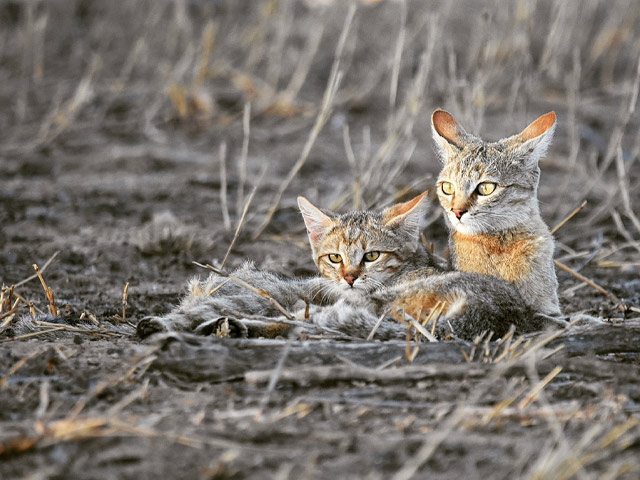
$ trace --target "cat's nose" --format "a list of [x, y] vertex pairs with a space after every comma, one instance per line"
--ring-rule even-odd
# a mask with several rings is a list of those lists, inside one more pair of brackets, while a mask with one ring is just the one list
[[355, 281], [358, 277], [352, 274], [348, 274], [343, 277], [347, 283], [352, 287]]
[[452, 211], [457, 218], [459, 219], [463, 218], [461, 217], [468, 211], [465, 209], [455, 209], [456, 208], [452, 209]]

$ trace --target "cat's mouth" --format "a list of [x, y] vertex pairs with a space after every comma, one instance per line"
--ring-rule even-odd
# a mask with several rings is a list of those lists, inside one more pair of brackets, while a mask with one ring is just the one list
[[460, 218], [459, 218], [454, 214], [450, 212], [449, 217], [450, 221], [454, 228], [461, 233], [467, 234], [474, 233], [474, 223], [469, 214], [467, 213]]
[[361, 281], [357, 281], [352, 284], [344, 283], [343, 282], [341, 290], [348, 295], [352, 294], [356, 296], [361, 295], [365, 293], [368, 293], [371, 289], [367, 287], [365, 283]]

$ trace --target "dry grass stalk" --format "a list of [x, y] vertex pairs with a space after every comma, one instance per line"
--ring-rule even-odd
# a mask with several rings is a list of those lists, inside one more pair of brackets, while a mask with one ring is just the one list
[[256, 185], [253, 189], [246, 202], [243, 209], [242, 214], [239, 220], [235, 231], [234, 236], [229, 246], [221, 264], [220, 269], [224, 269], [227, 260], [239, 236], [241, 229], [246, 217], [247, 213], [255, 194], [257, 190], [258, 186]]
[[[619, 451], [627, 449], [631, 444], [628, 437], [624, 436], [627, 432], [638, 425], [639, 421], [636, 417], [631, 417], [622, 424], [615, 426], [608, 431], [600, 441], [596, 440], [603, 432], [604, 427], [600, 424], [594, 425], [585, 432], [579, 440], [572, 446], [564, 444], [551, 451], [543, 451], [538, 462], [538, 466], [532, 473], [530, 478], [539, 479], [568, 480], [575, 477], [582, 478], [588, 478], [584, 473], [585, 467], [597, 461], [606, 460], [611, 454], [613, 449]], [[624, 465], [617, 467], [616, 471], [626, 470], [637, 473], [637, 469], [630, 469]], [[607, 478], [618, 478], [614, 475]]]
[[[19, 298], [12, 304], [14, 293], [14, 288], [13, 284], [8, 290], [3, 283], [2, 290], [0, 297], [0, 313], [2, 313], [6, 309], [9, 311], [1, 315], [0, 315], [0, 319], [5, 318], [13, 314], [17, 307], [21, 299]], [[4, 297], [6, 293], [6, 298]]]
[[49, 329], [50, 330], [45, 330], [31, 333], [15, 337], [0, 340], [0, 343], [4, 343], [21, 340], [57, 331], [64, 330], [65, 328], [63, 325], [58, 327]]
[[634, 248], [640, 253], [640, 243], [634, 239], [630, 233], [625, 227], [620, 216], [620, 215], [616, 209], [613, 209], [610, 213], [616, 227], [618, 231], [629, 243]]
[[343, 128], [343, 141], [348, 162], [352, 173], [354, 185], [353, 186], [354, 209], [359, 210], [361, 209], [361, 197], [360, 182], [361, 184], [360, 175], [360, 168], [352, 147], [349, 131], [349, 127], [346, 122]]
[[[532, 339], [528, 340], [520, 351], [514, 351], [514, 354], [510, 357], [513, 359], [523, 358], [523, 359], [532, 357], [537, 351], [541, 349], [552, 341], [560, 337], [572, 329], [580, 320], [580, 318], [576, 318], [568, 323], [566, 327], [560, 330], [542, 336], [539, 341], [534, 343]], [[517, 340], [521, 340], [524, 337], [521, 337]], [[556, 349], [557, 352], [560, 349]]]
[[[272, 393], [275, 389], [279, 378], [281, 374], [286, 360], [289, 354], [291, 347], [291, 342], [286, 342], [281, 354], [269, 380], [267, 387], [263, 396], [260, 401], [261, 410], [266, 406]], [[261, 414], [261, 412], [256, 415], [258, 418]]]
[[[420, 59], [418, 67], [404, 104], [390, 122], [393, 126], [387, 134], [387, 138], [366, 167], [366, 174], [362, 176], [362, 190], [368, 189], [375, 190], [379, 195], [384, 189], [379, 188], [388, 184], [393, 175], [397, 174], [409, 160], [415, 146], [411, 140], [411, 134], [415, 121], [423, 103], [426, 82], [431, 68], [433, 53], [435, 48], [438, 28], [437, 17], [433, 16], [429, 20], [428, 38]], [[399, 145], [408, 146], [405, 156], [400, 165], [393, 161], [395, 152]]]
[[238, 164], [238, 174], [239, 182], [236, 203], [236, 215], [240, 215], [242, 208], [242, 204], [244, 197], [244, 189], [246, 181], [248, 153], [250, 133], [251, 103], [247, 102], [244, 106], [243, 113], [243, 119], [242, 123], [243, 129], [243, 140], [241, 154]]
[[256, 288], [244, 281], [236, 277], [210, 265], [204, 265], [194, 261], [194, 264], [202, 268], [212, 271], [217, 274], [237, 283], [247, 288], [253, 292], [265, 298], [279, 311], [289, 320], [293, 320], [295, 318], [289, 313], [272, 297], [265, 290]]
[[37, 264], [33, 264], [33, 267], [36, 272], [36, 274], [40, 281], [43, 287], [48, 300], [49, 304], [50, 311], [52, 315], [57, 316], [57, 310], [55, 306], [53, 294], [51, 288], [47, 286], [42, 276]]
[[41, 309], [34, 305], [32, 304], [34, 303], [26, 299], [16, 291], [14, 289], [13, 294], [14, 296], [26, 305], [33, 305], [33, 310], [34, 310], [41, 314], [42, 314], [46, 313]]
[[308, 35], [304, 53], [302, 55], [296, 63], [295, 69], [291, 76], [287, 86], [280, 96], [286, 103], [292, 103], [295, 99], [303, 85], [310, 70], [316, 53], [324, 31], [325, 22], [321, 22], [313, 21], [311, 30]]
[[559, 268], [569, 273], [580, 280], [592, 287], [604, 295], [608, 298], [615, 304], [619, 303], [620, 301], [614, 294], [609, 292], [591, 280], [584, 276], [562, 263], [556, 260], [554, 260], [555, 265]]
[[62, 421], [69, 422], [74, 422], [90, 401], [99, 395], [108, 387], [116, 387], [121, 383], [128, 380], [139, 368], [148, 367], [148, 363], [155, 358], [154, 353], [156, 349], [152, 349], [149, 354], [138, 360], [135, 364], [131, 366], [121, 375], [108, 380], [102, 380], [95, 385], [92, 390], [79, 399], [67, 417]]
[[378, 319], [374, 325], [371, 331], [367, 337], [366, 339], [367, 341], [371, 341], [379, 327], [384, 320], [387, 313], [388, 312], [384, 312]]
[[579, 207], [578, 207], [574, 210], [568, 215], [552, 229], [551, 233], [554, 234], [564, 225], [578, 213], [587, 205], [587, 200], [584, 200]]
[[0, 378], [0, 388], [4, 387], [7, 383], [9, 377], [13, 375], [21, 368], [30, 360], [42, 352], [40, 349], [36, 349], [28, 355], [21, 359], [12, 366], [9, 370], [6, 375]]
[[622, 195], [622, 200], [624, 211], [627, 216], [632, 222], [637, 232], [640, 232], [640, 221], [633, 210], [629, 190], [628, 170], [632, 167], [633, 162], [636, 160], [637, 156], [633, 157], [629, 164], [625, 166], [623, 151], [620, 145], [617, 150], [616, 159], [616, 169], [618, 177], [619, 189]]
[[35, 143], [36, 146], [51, 142], [53, 140], [70, 127], [83, 106], [92, 98], [94, 78], [100, 67], [101, 61], [99, 56], [94, 55], [91, 61], [87, 71], [79, 83], [72, 97], [64, 104], [61, 107], [57, 107], [50, 113], [42, 124]]
[[204, 84], [206, 78], [209, 71], [211, 54], [215, 38], [215, 31], [213, 21], [209, 20], [203, 30], [201, 44], [201, 51], [199, 63], [196, 76], [194, 80], [194, 87], [198, 87]]
[[[35, 320], [35, 327], [42, 327], [47, 328], [52, 327], [61, 329], [66, 331], [85, 334], [95, 336], [99, 336], [111, 338], [115, 337], [120, 336], [120, 334], [113, 332], [98, 331], [86, 328], [82, 328], [64, 324], [59, 324], [45, 321], [41, 321]], [[101, 328], [98, 324], [97, 326], [102, 330], [102, 326]]]
[[355, 4], [351, 3], [336, 49], [331, 71], [325, 92], [323, 96], [321, 107], [313, 127], [309, 134], [300, 156], [287, 175], [281, 184], [269, 209], [265, 219], [259, 227], [253, 237], [255, 241], [269, 224], [279, 205], [283, 194], [293, 179], [304, 165], [319, 134], [329, 117], [331, 112], [334, 99], [342, 78], [342, 74], [339, 69], [342, 54], [350, 28], [356, 9]]
[[421, 334], [430, 342], [438, 342], [437, 338], [424, 327], [417, 321], [409, 316], [407, 316], [407, 320], [410, 325], [414, 328]]
[[562, 371], [562, 367], [557, 366], [548, 374], [533, 388], [529, 394], [518, 403], [518, 408], [523, 409], [530, 405], [536, 398], [545, 386], [549, 383]]
[[130, 404], [135, 401], [146, 396], [148, 390], [149, 384], [149, 378], [145, 378], [143, 381], [141, 386], [132, 392], [131, 392], [107, 410], [106, 414], [108, 418], [113, 418], [120, 414], [120, 412]]
[[226, 142], [222, 142], [219, 149], [220, 175], [221, 180], [220, 193], [220, 199], [223, 221], [225, 230], [230, 230], [231, 226], [227, 201], [227, 184], [226, 161], [227, 147]]
[[[411, 328], [412, 324], [407, 322], [406, 337], [405, 357], [409, 363], [412, 363], [416, 356], [420, 348], [416, 346], [412, 351], [411, 346]], [[416, 321], [415, 324], [419, 325]], [[414, 319], [409, 319], [412, 320]]]
[[16, 300], [16, 305], [13, 307], [8, 311], [0, 315], [0, 320], [4, 320], [3, 321], [0, 325], [0, 329], [4, 328], [9, 325], [10, 325], [15, 315], [20, 309], [16, 307], [19, 300]]
[[[141, 428], [122, 422], [115, 418], [99, 417], [77, 419], [65, 419], [46, 424], [41, 422], [35, 422], [36, 435], [30, 436], [20, 436], [0, 444], [0, 456], [25, 452], [38, 445], [45, 447], [64, 441], [81, 440], [91, 438], [130, 435], [149, 437], [165, 438], [190, 447], [199, 447], [207, 445], [219, 447], [228, 447], [230, 442], [224, 441], [191, 439], [187, 437], [159, 432], [154, 430]], [[135, 392], [139, 396], [145, 393], [141, 388]]]
[[[400, 17], [401, 24], [395, 48], [390, 81], [389, 104], [389, 111], [393, 112], [395, 108], [399, 76], [402, 54], [404, 47], [406, 32], [407, 10], [406, 0], [401, 0], [400, 5]], [[388, 127], [391, 128], [391, 121]]]
[[129, 283], [127, 282], [124, 287], [123, 291], [122, 306], [122, 322], [126, 322], [126, 310], [128, 291], [129, 287]]
[[232, 281], [228, 278], [227, 278], [218, 285], [206, 293], [206, 295], [212, 295], [230, 281]]
[[318, 136], [329, 116], [331, 110], [333, 99], [338, 88], [342, 77], [341, 72], [337, 72], [334, 77], [330, 77], [326, 95], [324, 97], [320, 112], [304, 146], [301, 154], [281, 184], [270, 207], [266, 217], [255, 233], [253, 239], [256, 240], [261, 234], [270, 222], [278, 207], [283, 194], [293, 179], [305, 163]]
[[1, 314], [5, 306], [4, 304], [5, 302], [5, 293], [7, 290], [7, 289], [3, 282], [0, 292], [0, 312]]

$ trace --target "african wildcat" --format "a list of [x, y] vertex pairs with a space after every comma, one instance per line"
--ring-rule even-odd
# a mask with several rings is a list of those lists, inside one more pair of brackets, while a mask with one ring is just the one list
[[437, 191], [450, 231], [450, 249], [452, 265], [455, 269], [498, 277], [514, 284], [527, 302], [534, 310], [547, 315], [560, 315], [557, 293], [558, 286], [553, 261], [554, 242], [549, 229], [540, 216], [537, 195], [540, 172], [538, 161], [544, 155], [551, 141], [556, 121], [555, 113], [551, 112], [539, 117], [519, 134], [491, 143], [467, 133], [450, 113], [437, 109], [432, 116], [432, 132], [443, 166], [437, 182]]
[[[322, 211], [300, 196], [298, 202], [306, 224], [315, 262], [323, 276], [305, 280], [287, 280], [246, 265], [234, 274], [254, 287], [264, 289], [288, 311], [297, 307], [304, 296], [316, 304], [308, 320], [312, 324], [359, 337], [367, 336], [380, 316], [386, 313], [402, 321], [406, 313], [419, 320], [436, 307], [443, 313], [436, 330], [437, 336], [443, 337], [450, 333], [469, 340], [485, 330], [492, 330], [499, 336], [505, 333], [513, 322], [520, 332], [536, 330], [543, 326], [512, 285], [504, 280], [474, 273], [446, 271], [419, 242], [419, 223], [424, 213], [426, 192], [412, 200], [392, 206], [381, 212], [357, 211], [340, 215]], [[185, 329], [207, 334], [215, 332], [221, 323], [220, 317], [224, 315], [238, 318], [229, 322], [234, 336], [272, 336], [295, 331], [291, 325], [256, 321], [254, 315], [277, 316], [281, 314], [265, 299], [237, 285], [227, 283], [215, 290], [225, 279], [213, 274], [203, 284], [194, 280], [181, 306], [163, 319], [153, 318], [143, 319], [138, 326], [139, 335], [144, 336], [163, 329]], [[389, 319], [382, 322], [376, 333], [378, 339], [405, 338], [406, 326]]]

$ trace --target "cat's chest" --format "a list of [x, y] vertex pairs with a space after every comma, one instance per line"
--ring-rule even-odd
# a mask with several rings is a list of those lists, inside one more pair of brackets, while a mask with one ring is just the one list
[[461, 271], [465, 271], [500, 277], [510, 282], [519, 283], [525, 280], [531, 271], [534, 259], [539, 253], [541, 242], [541, 237], [524, 234], [498, 235], [476, 234], [471, 235], [455, 232], [452, 237], [456, 268]]

